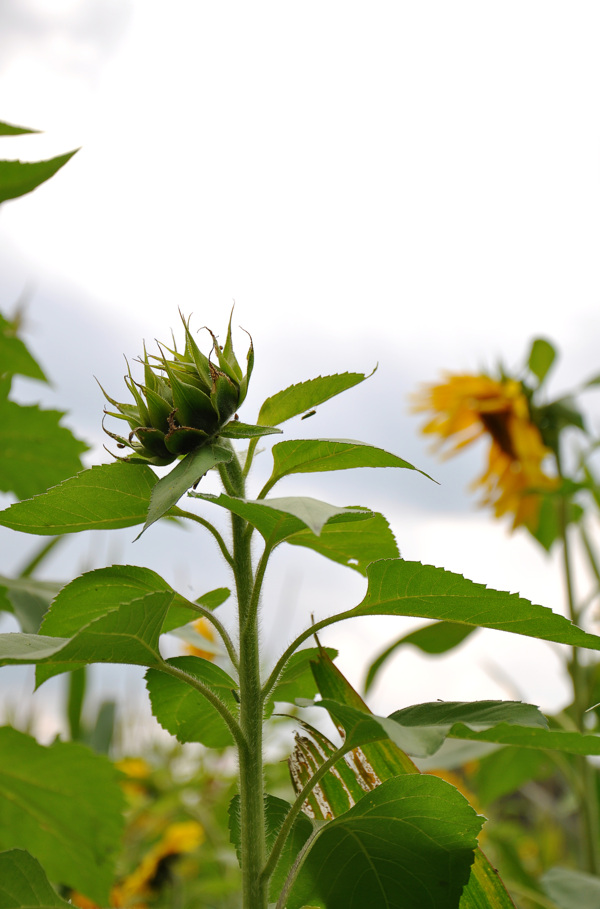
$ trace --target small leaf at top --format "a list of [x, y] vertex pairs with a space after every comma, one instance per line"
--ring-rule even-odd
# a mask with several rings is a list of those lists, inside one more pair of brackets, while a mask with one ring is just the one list
[[539, 338], [533, 341], [528, 360], [528, 366], [530, 370], [537, 378], [540, 385], [543, 383], [556, 358], [557, 352], [553, 345], [547, 339]]
[[67, 153], [49, 160], [31, 163], [18, 161], [0, 161], [0, 203], [27, 194], [51, 177], [71, 159], [77, 150]]
[[146, 518], [152, 488], [158, 479], [150, 467], [117, 461], [111, 464], [99, 465], [84, 471], [41, 494], [13, 505], [0, 513], [0, 524], [22, 532], [45, 535], [51, 535], [77, 532], [85, 530], [115, 529], [133, 526], [143, 522]]
[[360, 383], [370, 376], [360, 373], [346, 373], [319, 377], [289, 387], [266, 399], [261, 407], [258, 418], [259, 423], [269, 425], [278, 425], [289, 419], [313, 408], [346, 390]]
[[279, 434], [283, 431], [273, 426], [247, 424], [237, 420], [232, 420], [219, 430], [219, 436], [232, 439], [248, 439], [257, 438], [272, 434]]

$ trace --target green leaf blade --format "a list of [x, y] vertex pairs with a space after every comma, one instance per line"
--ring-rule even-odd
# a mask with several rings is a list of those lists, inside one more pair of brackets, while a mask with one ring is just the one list
[[355, 616], [378, 615], [396, 615], [415, 616], [504, 631], [568, 645], [600, 650], [600, 637], [584, 631], [546, 607], [534, 604], [516, 594], [495, 590], [443, 569], [399, 559], [374, 562], [367, 569], [369, 585], [365, 599], [350, 613]]
[[30, 163], [18, 161], [0, 161], [0, 203], [12, 199], [19, 197], [32, 191], [55, 174], [73, 157], [77, 150], [70, 152], [48, 160]]
[[362, 909], [370, 905], [400, 906], [404, 909], [455, 909], [469, 877], [482, 820], [455, 788], [437, 778], [423, 775], [409, 774], [386, 781], [365, 796], [349, 811], [325, 825], [317, 835], [303, 862], [286, 904], [289, 909], [301, 909], [306, 905], [318, 905], [333, 909]]
[[128, 527], [143, 523], [146, 518], [152, 489], [158, 478], [148, 466], [117, 461], [112, 464], [95, 466], [86, 470], [50, 489], [45, 493], [12, 505], [0, 513], [0, 524], [21, 532], [44, 535], [57, 535], [85, 530], [107, 530]]
[[49, 747], [41, 746], [32, 738], [9, 727], [0, 728], [0, 814], [3, 820], [0, 830], [0, 849], [16, 848], [28, 850], [43, 866], [50, 878], [80, 891], [99, 904], [107, 904], [123, 827], [124, 799], [114, 766], [105, 758], [76, 743], [58, 742]]
[[360, 383], [370, 376], [360, 373], [344, 373], [315, 378], [289, 387], [266, 399], [261, 407], [258, 418], [258, 423], [273, 426], [278, 425], [325, 402], [331, 398]]
[[71, 904], [60, 898], [50, 884], [42, 867], [27, 851], [17, 849], [0, 853], [0, 909], [68, 909]]
[[[186, 683], [165, 673], [150, 669], [146, 675], [146, 682], [154, 715], [162, 727], [172, 734], [182, 743], [199, 742], [207, 747], [220, 748], [233, 744], [233, 737], [223, 718], [212, 704], [198, 690]], [[192, 656], [172, 658], [167, 662], [204, 684], [226, 705], [233, 714], [237, 713], [237, 702], [232, 692], [237, 689], [237, 684], [224, 670], [207, 660]]]

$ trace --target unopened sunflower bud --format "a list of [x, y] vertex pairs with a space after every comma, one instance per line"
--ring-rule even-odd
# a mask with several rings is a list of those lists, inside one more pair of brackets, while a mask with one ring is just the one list
[[[220, 347], [214, 334], [208, 329], [213, 341], [211, 353], [207, 356], [200, 350], [189, 329], [189, 322], [182, 318], [185, 331], [185, 345], [183, 353], [159, 344], [160, 356], [149, 355], [143, 350], [144, 383], [134, 381], [129, 369], [124, 381], [133, 398], [133, 403], [119, 403], [102, 390], [107, 399], [117, 412], [105, 410], [106, 414], [126, 421], [131, 429], [127, 437], [105, 430], [120, 448], [130, 448], [133, 453], [126, 460], [139, 460], [159, 466], [168, 464], [177, 458], [213, 441], [245, 400], [253, 365], [253, 348], [251, 339], [247, 357], [247, 367], [244, 375], [233, 350], [230, 318], [225, 345]], [[217, 363], [210, 359], [214, 353]]]

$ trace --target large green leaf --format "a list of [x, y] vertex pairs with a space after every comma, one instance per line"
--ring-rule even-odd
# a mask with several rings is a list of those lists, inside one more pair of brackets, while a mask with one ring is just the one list
[[281, 424], [289, 419], [313, 408], [368, 378], [365, 374], [357, 373], [347, 373], [318, 377], [289, 387], [266, 399], [259, 412], [258, 423], [274, 426]]
[[0, 513], [0, 524], [22, 532], [45, 535], [72, 533], [84, 530], [117, 529], [141, 524], [146, 519], [152, 489], [158, 478], [148, 466], [117, 461], [111, 464], [94, 466], [50, 489], [45, 493], [12, 505]]
[[51, 177], [70, 160], [77, 150], [48, 160], [30, 163], [18, 161], [0, 161], [0, 203], [23, 195], [32, 191]]
[[42, 369], [30, 353], [24, 343], [16, 334], [17, 330], [16, 324], [8, 320], [0, 313], [0, 375], [19, 375], [45, 382], [47, 381]]
[[207, 445], [188, 454], [177, 464], [175, 468], [157, 482], [152, 491], [148, 511], [143, 530], [144, 531], [174, 506], [185, 493], [203, 476], [211, 469], [221, 463], [229, 461], [233, 456], [232, 450], [216, 445]]
[[[96, 619], [130, 603], [149, 593], [168, 593], [173, 597], [171, 610], [184, 610], [184, 622], [189, 622], [197, 613], [193, 606], [186, 598], [175, 592], [167, 582], [155, 572], [148, 568], [128, 565], [115, 565], [104, 568], [92, 570], [71, 581], [56, 596], [40, 630], [42, 634], [54, 636], [72, 637], [83, 627]], [[163, 631], [170, 630], [173, 620], [169, 611]], [[181, 617], [177, 612], [176, 622]]]
[[78, 890], [99, 904], [107, 904], [123, 827], [124, 800], [114, 766], [105, 758], [76, 743], [57, 742], [49, 747], [43, 747], [32, 738], [9, 727], [3, 727], [0, 734], [0, 849], [17, 848], [26, 849], [40, 862], [51, 879]]
[[307, 905], [338, 909], [362, 909], [366, 906], [396, 906], [405, 909], [456, 909], [464, 886], [468, 880], [482, 820], [456, 789], [438, 778], [424, 775], [407, 774], [387, 781], [365, 796], [353, 807], [321, 828], [307, 853], [286, 903], [287, 909], [299, 909]]
[[49, 882], [44, 871], [37, 860], [26, 851], [17, 849], [0, 853], [0, 909], [68, 909], [72, 905], [60, 898]]
[[135, 664], [156, 667], [162, 664], [158, 643], [164, 620], [174, 596], [168, 592], [153, 592], [113, 610], [91, 622], [70, 638], [22, 634], [17, 633], [0, 635], [0, 664], [52, 663], [40, 669], [37, 679], [38, 685], [53, 675], [76, 668], [87, 663], [101, 662]]
[[[223, 718], [212, 704], [196, 689], [185, 682], [164, 673], [150, 669], [146, 675], [146, 681], [154, 716], [162, 726], [181, 742], [199, 742], [209, 747], [223, 747], [233, 744], [233, 738]], [[237, 684], [224, 670], [207, 660], [194, 656], [172, 658], [168, 663], [182, 670], [208, 687], [233, 713], [237, 713], [237, 702], [233, 693], [238, 688]]]
[[400, 647], [411, 644], [429, 655], [445, 653], [456, 647], [475, 631], [475, 628], [450, 622], [440, 621], [420, 628], [408, 634], [403, 635], [385, 648], [371, 664], [367, 673], [364, 689], [366, 694], [374, 682], [376, 677], [384, 665], [396, 652]]
[[66, 478], [78, 473], [82, 467], [80, 456], [88, 447], [74, 436], [69, 429], [59, 424], [64, 414], [58, 411], [44, 410], [35, 405], [26, 407], [8, 400], [0, 401], [0, 461], [2, 468], [0, 475], [0, 491], [13, 491], [21, 499], [36, 495]]
[[[339, 761], [320, 783], [318, 797], [308, 797], [314, 818], [324, 819], [346, 809], [359, 798], [363, 791], [374, 789], [384, 781], [402, 774], [419, 772], [416, 766], [401, 749], [390, 740], [384, 740], [366, 744], [348, 754], [344, 762]], [[498, 874], [481, 851], [477, 849], [469, 880], [461, 896], [460, 909], [515, 909], [513, 904]], [[368, 707], [335, 665], [322, 651], [312, 667], [322, 695], [369, 714]], [[310, 741], [305, 736], [298, 740], [298, 746], [304, 750], [294, 766], [294, 754], [289, 762], [295, 792], [298, 794], [317, 768], [333, 753], [334, 747], [322, 734], [304, 724], [317, 746], [310, 750]], [[327, 810], [327, 815], [320, 813], [324, 806]]]
[[476, 627], [485, 627], [600, 651], [600, 637], [583, 631], [563, 617], [552, 612], [549, 608], [534, 604], [516, 594], [491, 589], [482, 584], [473, 582], [455, 573], [431, 566], [397, 559], [374, 562], [367, 569], [369, 585], [365, 598], [356, 608], [343, 615], [347, 617], [375, 615], [395, 615], [416, 616], [453, 622]]
[[541, 882], [544, 890], [560, 909], [593, 909], [600, 906], [600, 877], [584, 872], [573, 869], [553, 867], [542, 875]]
[[388, 717], [375, 716], [332, 700], [322, 699], [313, 704], [327, 710], [334, 721], [345, 729], [347, 744], [355, 748], [387, 737], [410, 756], [427, 757], [435, 753], [447, 737], [544, 750], [556, 750], [579, 755], [600, 755], [600, 736], [545, 728], [548, 723], [536, 707], [519, 702], [499, 701], [464, 702], [436, 702], [417, 705], [394, 712]]
[[223, 507], [242, 517], [258, 530], [271, 547], [283, 541], [311, 549], [334, 561], [352, 568], [364, 575], [368, 564], [373, 560], [384, 557], [397, 557], [398, 551], [394, 536], [383, 516], [364, 509], [339, 507], [308, 497], [271, 498], [264, 500], [244, 500], [223, 495], [217, 496], [193, 493], [194, 496]]
[[354, 440], [319, 439], [315, 440], [291, 440], [278, 443], [272, 449], [274, 464], [272, 475], [263, 490], [263, 495], [285, 476], [296, 473], [308, 473], [368, 467], [391, 467], [411, 469], [428, 476], [403, 459], [382, 449]]

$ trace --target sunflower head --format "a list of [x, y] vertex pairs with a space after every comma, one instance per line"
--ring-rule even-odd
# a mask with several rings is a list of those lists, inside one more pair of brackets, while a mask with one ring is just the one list
[[129, 425], [130, 433], [124, 437], [105, 430], [117, 443], [120, 448], [130, 448], [132, 453], [127, 459], [147, 462], [158, 466], [169, 464], [177, 458], [212, 442], [242, 404], [246, 396], [253, 365], [253, 348], [251, 340], [247, 356], [246, 373], [242, 369], [233, 350], [230, 319], [225, 344], [221, 347], [211, 329], [207, 329], [212, 339], [212, 350], [207, 356], [199, 348], [189, 328], [189, 322], [182, 317], [185, 334], [185, 344], [182, 352], [159, 344], [160, 355], [148, 355], [145, 349], [141, 361], [144, 372], [144, 383], [134, 381], [129, 368], [124, 380], [133, 400], [127, 403], [118, 403], [102, 389], [106, 398], [116, 411], [104, 411], [108, 415], [123, 420]]
[[542, 436], [531, 415], [527, 390], [520, 381], [504, 377], [497, 379], [485, 375], [447, 374], [443, 383], [424, 387], [415, 397], [413, 409], [417, 412], [430, 412], [432, 416], [422, 429], [423, 433], [437, 436], [441, 446], [450, 456], [481, 437], [489, 441], [487, 469], [473, 484], [483, 490], [482, 504], [492, 506], [496, 517], [513, 514], [513, 528], [523, 524], [534, 532], [537, 526], [542, 494], [558, 487], [558, 479], [548, 475], [543, 466], [551, 452], [543, 442]]

